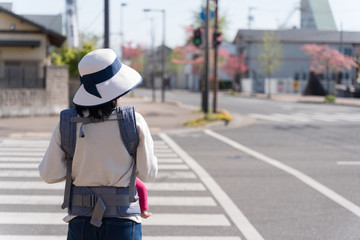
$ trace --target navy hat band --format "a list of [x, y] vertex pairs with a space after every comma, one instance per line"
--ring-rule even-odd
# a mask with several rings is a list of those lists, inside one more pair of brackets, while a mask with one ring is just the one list
[[85, 89], [88, 93], [93, 95], [99, 98], [102, 98], [100, 94], [97, 89], [96, 84], [98, 84], [106, 81], [110, 79], [117, 74], [119, 70], [120, 70], [122, 65], [118, 58], [115, 58], [114, 62], [110, 65], [104, 69], [94, 73], [83, 75], [85, 76], [80, 76], [80, 81], [83, 85]]

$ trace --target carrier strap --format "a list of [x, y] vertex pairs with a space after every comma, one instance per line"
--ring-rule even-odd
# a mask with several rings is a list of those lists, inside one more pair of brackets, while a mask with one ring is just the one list
[[[61, 146], [65, 154], [65, 158], [67, 161], [67, 168], [66, 181], [64, 195], [64, 201], [61, 207], [69, 209], [70, 213], [72, 204], [76, 205], [80, 205], [79, 201], [81, 201], [81, 206], [87, 197], [84, 195], [72, 196], [72, 180], [71, 176], [72, 168], [72, 160], [74, 155], [76, 143], [76, 123], [82, 123], [80, 130], [80, 137], [85, 137], [83, 126], [85, 124], [102, 122], [112, 120], [118, 120], [122, 140], [129, 154], [133, 159], [132, 172], [130, 178], [129, 195], [124, 197], [128, 198], [125, 206], [137, 201], [138, 197], [136, 193], [136, 152], [139, 140], [136, 123], [135, 110], [133, 106], [122, 106], [117, 108], [117, 115], [112, 115], [108, 118], [98, 119], [87, 117], [77, 117], [77, 112], [73, 109], [68, 109], [61, 112], [60, 119]], [[90, 197], [90, 204], [94, 207], [90, 223], [100, 228], [102, 223], [101, 221], [107, 208], [105, 203], [109, 202], [109, 206], [113, 205], [110, 200], [102, 195], [100, 196]], [[119, 202], [116, 206], [124, 205]], [[113, 201], [118, 200], [116, 196]], [[113, 198], [114, 196], [109, 197]]]

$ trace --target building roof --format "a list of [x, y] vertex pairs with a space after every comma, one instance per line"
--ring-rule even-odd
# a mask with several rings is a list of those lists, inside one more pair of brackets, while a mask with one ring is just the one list
[[62, 33], [62, 15], [60, 14], [56, 15], [21, 15], [25, 18], [42, 26], [46, 28], [47, 29], [51, 30], [60, 34]]
[[303, 43], [326, 44], [337, 44], [341, 42], [344, 44], [360, 44], [360, 32], [334, 31], [323, 31], [312, 29], [296, 29], [274, 30], [258, 30], [240, 29], [235, 37], [234, 42], [240, 41], [249, 42], [258, 42], [262, 41], [263, 36], [264, 32], [272, 32], [278, 37], [281, 42], [294, 43]]
[[0, 5], [0, 12], [3, 12], [12, 16], [20, 20], [36, 27], [42, 32], [46, 34], [47, 35], [50, 42], [52, 44], [58, 47], [60, 47], [63, 43], [65, 41], [66, 37], [61, 34], [54, 31], [29, 19], [22, 16], [18, 15], [13, 12], [1, 7]]

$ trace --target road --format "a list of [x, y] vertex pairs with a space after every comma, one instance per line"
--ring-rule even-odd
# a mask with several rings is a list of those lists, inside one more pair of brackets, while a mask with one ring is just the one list
[[[358, 190], [360, 165], [359, 156], [360, 130], [360, 108], [317, 104], [304, 104], [280, 102], [263, 99], [244, 98], [222, 95], [219, 98], [219, 107], [244, 118], [254, 119], [250, 125], [215, 128], [211, 130], [177, 131], [154, 134], [155, 150], [159, 160], [159, 175], [155, 183], [148, 184], [150, 210], [155, 214], [143, 223], [144, 240], [219, 240], [253, 240], [257, 239], [284, 240], [322, 239], [331, 240], [360, 240], [360, 195]], [[0, 240], [20, 239], [25, 240], [56, 240], [65, 239], [67, 225], [60, 220], [67, 214], [59, 209], [62, 200], [63, 184], [45, 184], [41, 182], [36, 168], [43, 155], [48, 143], [49, 136], [21, 135], [0, 138]], [[197, 107], [200, 103], [199, 93], [179, 91], [167, 92], [166, 99]], [[140, 89], [135, 92], [139, 95], [151, 96], [151, 92]]]
[[[204, 168], [230, 197], [264, 239], [360, 239], [360, 195], [358, 190], [360, 165], [359, 157], [360, 129], [360, 108], [354, 107], [319, 104], [280, 102], [265, 99], [243, 98], [222, 95], [219, 99], [219, 108], [248, 117], [256, 118], [256, 122], [250, 126], [218, 130], [212, 135], [202, 131], [177, 133], [169, 135]], [[167, 100], [176, 101], [195, 106], [200, 106], [200, 97], [198, 93], [174, 91], [167, 93]], [[233, 147], [231, 140], [247, 149]], [[140, 94], [147, 95], [148, 91]]]

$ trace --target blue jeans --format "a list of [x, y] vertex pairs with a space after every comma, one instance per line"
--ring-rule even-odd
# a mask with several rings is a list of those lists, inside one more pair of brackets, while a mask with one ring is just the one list
[[68, 229], [68, 233], [67, 240], [142, 240], [142, 232], [141, 223], [137, 223], [131, 220], [126, 219], [114, 218], [103, 218], [101, 227], [98, 228], [90, 224], [90, 217], [79, 216], [73, 219], [69, 222]]

